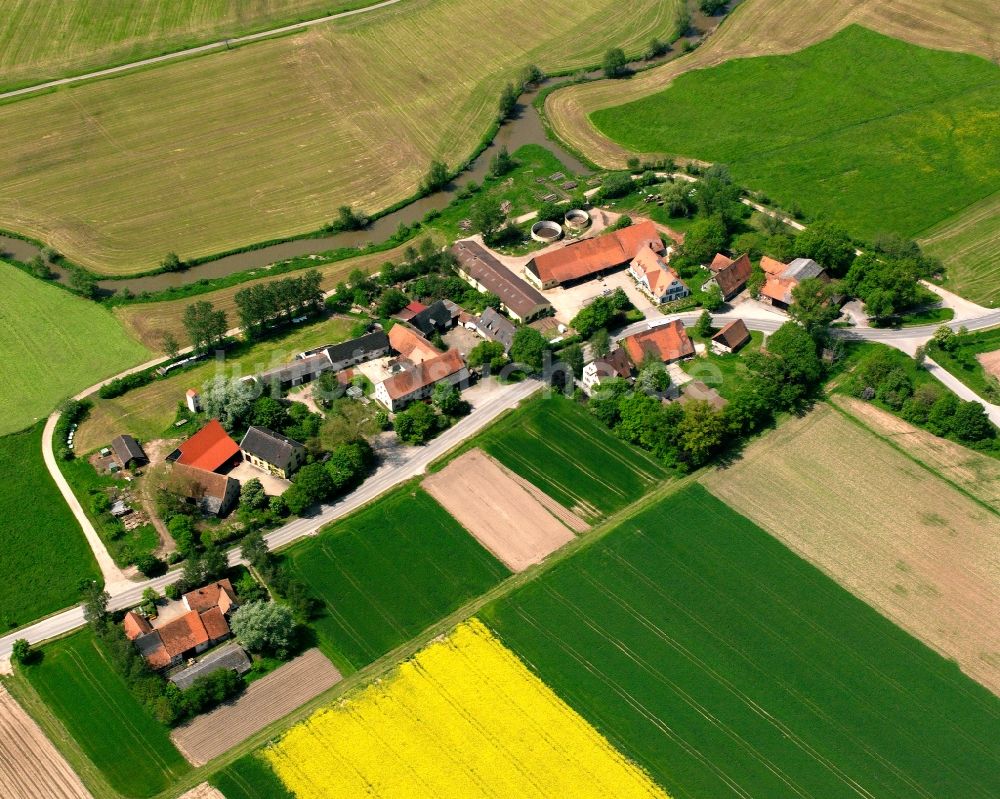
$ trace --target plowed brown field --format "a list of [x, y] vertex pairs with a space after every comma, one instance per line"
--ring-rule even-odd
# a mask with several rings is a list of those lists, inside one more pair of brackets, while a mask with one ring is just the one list
[[93, 799], [62, 756], [56, 750], [37, 725], [0, 684], [0, 798], [9, 799]]
[[192, 764], [201, 765], [227, 751], [266, 726], [279, 719], [340, 681], [342, 675], [318, 649], [311, 649], [265, 677], [251, 684], [239, 698], [176, 729], [171, 735], [175, 745]]
[[571, 530], [582, 532], [589, 526], [570, 511], [478, 449], [474, 449], [453, 461], [443, 470], [426, 478], [422, 486], [482, 544], [513, 571], [520, 571], [540, 561], [574, 538]]
[[740, 461], [711, 473], [703, 481], [711, 491], [919, 639], [956, 662], [970, 676], [1000, 696], [1000, 556], [1000, 518], [826, 404], [806, 416], [783, 424], [779, 429], [749, 446]]

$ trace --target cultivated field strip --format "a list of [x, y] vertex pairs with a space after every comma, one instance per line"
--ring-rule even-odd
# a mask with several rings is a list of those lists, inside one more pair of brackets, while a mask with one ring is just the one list
[[334, 685], [342, 679], [341, 674], [319, 650], [311, 649], [264, 677], [250, 684], [242, 695], [235, 700], [197, 718], [173, 731], [171, 737], [177, 747], [193, 765], [201, 765], [217, 757]]
[[494, 797], [546, 798], [555, 796], [666, 799], [666, 795], [550, 690], [475, 619], [428, 646], [386, 678], [347, 697], [296, 726], [262, 755], [299, 799], [346, 799], [359, 796]]
[[0, 684], [0, 795], [7, 799], [92, 799], [90, 794], [62, 756], [56, 750], [37, 725]]
[[946, 286], [966, 298], [990, 307], [995, 307], [1000, 301], [1000, 191], [950, 218], [921, 235], [918, 241], [927, 254], [943, 259], [947, 266], [946, 275]]
[[1000, 702], [953, 667], [695, 485], [661, 501], [598, 542], [482, 612], [483, 619], [546, 683], [675, 796], [905, 799], [987, 799], [1000, 789]]
[[551, 501], [534, 486], [505, 469], [477, 448], [459, 457], [442, 470], [425, 478], [422, 487], [433, 497], [489, 551], [515, 573], [539, 562], [573, 538], [571, 529], [583, 533], [589, 526], [568, 510]]
[[[820, 406], [806, 417], [784, 423], [778, 430], [752, 444], [733, 466], [713, 472], [704, 481], [710, 490], [929, 646], [956, 661], [966, 673], [1000, 695], [1000, 573], [1000, 518], [827, 406]], [[961, 465], [950, 467], [956, 483]]]
[[[470, 155], [495, 118], [500, 89], [529, 61], [549, 70], [597, 64], [610, 44], [640, 53], [652, 35], [669, 36], [679, 0], [632, 0], [628, 14], [614, 14], [614, 0], [595, 0], [568, 13], [564, 2], [553, 0], [407, 0], [403, 3], [302, 33], [74, 87], [0, 106], [5, 145], [0, 154], [0, 227], [31, 234], [99, 273], [124, 274], [151, 269], [171, 250], [186, 258], [213, 254], [258, 241], [309, 232], [328, 222], [343, 203], [371, 214], [413, 194], [434, 157], [454, 166]], [[176, 124], [179, 108], [184, 109], [185, 124]]]

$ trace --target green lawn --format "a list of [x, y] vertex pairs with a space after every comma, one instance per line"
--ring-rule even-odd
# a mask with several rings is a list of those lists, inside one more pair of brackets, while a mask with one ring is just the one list
[[943, 351], [933, 343], [928, 347], [928, 355], [940, 365], [964, 383], [981, 397], [990, 401], [997, 401], [995, 382], [985, 371], [977, 359], [978, 355], [1000, 350], [1000, 327], [956, 336], [954, 340], [956, 344], [955, 350], [950, 352]]
[[487, 429], [464, 448], [479, 446], [516, 473], [528, 480], [558, 502], [591, 519], [602, 517], [636, 501], [656, 483], [667, 478], [667, 470], [647, 454], [619, 440], [588, 413], [584, 407], [557, 394], [549, 398], [535, 398]]
[[356, 513], [325, 528], [321, 534], [289, 549], [286, 556], [294, 574], [306, 582], [314, 595], [324, 603], [323, 611], [314, 624], [321, 648], [345, 674], [367, 664], [406, 641], [466, 601], [500, 582], [510, 573], [425, 492], [411, 484], [398, 489]]
[[0, 474], [4, 475], [0, 495], [0, 630], [21, 626], [76, 603], [79, 599], [78, 584], [82, 578], [101, 580], [100, 571], [80, 528], [44, 466], [41, 449], [42, 422], [30, 429], [0, 437]]
[[1000, 700], [717, 499], [697, 484], [662, 500], [514, 594], [485, 609], [482, 617], [546, 682], [625, 753], [647, 769], [674, 799], [760, 797], [984, 799], [1000, 795]]
[[695, 379], [700, 380], [716, 390], [725, 398], [730, 399], [738, 386], [745, 380], [748, 370], [743, 359], [747, 353], [759, 350], [763, 341], [763, 334], [758, 331], [750, 331], [751, 341], [735, 354], [717, 354], [710, 351], [707, 339], [705, 341], [707, 354], [681, 363], [682, 370]]
[[861, 238], [889, 230], [913, 237], [1000, 189], [1000, 163], [996, 143], [997, 109], [1000, 105], [1000, 68], [977, 56], [924, 49], [852, 25], [830, 39], [793, 54], [735, 60], [679, 76], [669, 89], [635, 102], [595, 112], [590, 119], [603, 134], [636, 151], [669, 153], [728, 164], [737, 182], [764, 192], [786, 209], [797, 203], [809, 216], [836, 219]]
[[161, 791], [191, 768], [170, 741], [168, 730], [147, 713], [130, 692], [124, 681], [108, 664], [88, 628], [42, 647], [43, 657], [39, 664], [26, 667], [24, 673], [34, 688], [66, 728], [69, 734], [102, 773], [113, 788], [129, 797], [149, 797]]
[[211, 777], [209, 783], [222, 792], [226, 799], [294, 799], [294, 797], [274, 773], [269, 764], [259, 757], [251, 753], [237, 760]]
[[33, 278], [7, 263], [0, 261], [0, 359], [4, 365], [3, 379], [0, 383], [0, 435], [19, 430], [48, 415], [60, 401], [99, 381], [151, 357], [147, 350], [128, 336], [113, 315], [100, 306]]

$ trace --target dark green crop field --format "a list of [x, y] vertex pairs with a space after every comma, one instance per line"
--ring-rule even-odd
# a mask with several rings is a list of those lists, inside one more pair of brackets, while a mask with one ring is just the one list
[[407, 485], [327, 528], [319, 535], [293, 547], [286, 554], [294, 574], [307, 583], [313, 595], [324, 603], [321, 615], [314, 623], [323, 650], [342, 671], [350, 672], [369, 663], [409, 639], [469, 599], [480, 594], [510, 575], [508, 570], [488, 552], [434, 500], [421, 489]]
[[635, 102], [595, 112], [590, 119], [601, 132], [622, 145], [640, 152], [663, 152], [728, 164], [737, 182], [764, 192], [786, 208], [797, 205], [812, 217], [822, 215], [844, 223], [852, 233], [864, 237], [890, 231], [913, 237], [1000, 189], [1000, 158], [996, 140], [1000, 114], [1000, 67], [976, 56], [924, 49], [852, 25], [830, 39], [793, 54], [742, 59], [681, 75], [669, 89]]
[[90, 630], [86, 629], [45, 646], [41, 663], [24, 668], [28, 680], [65, 727], [72, 738], [103, 774], [114, 789], [129, 797], [148, 797], [162, 791], [191, 768], [171, 742], [167, 729], [148, 714], [131, 693], [123, 680], [105, 660]]
[[38, 422], [34, 428], [0, 437], [0, 474], [4, 475], [0, 495], [0, 623], [3, 627], [20, 626], [77, 603], [79, 599], [78, 585], [81, 579], [102, 579], [95, 560], [79, 526], [47, 471], [42, 457], [41, 440], [44, 422]]
[[630, 757], [646, 768], [674, 799], [742, 797], [813, 797], [817, 799], [985, 799], [1000, 795], [1000, 700], [707, 492], [697, 484], [669, 496], [480, 615], [541, 678]]
[[528, 480], [561, 504], [592, 520], [611, 513], [636, 501], [656, 483], [667, 478], [667, 470], [647, 454], [619, 440], [580, 405], [560, 396], [530, 400], [515, 412], [490, 427], [473, 442], [513, 471]]
[[210, 784], [220, 790], [227, 799], [294, 799], [293, 795], [288, 791], [266, 761], [252, 753], [242, 757], [217, 773], [209, 780]]

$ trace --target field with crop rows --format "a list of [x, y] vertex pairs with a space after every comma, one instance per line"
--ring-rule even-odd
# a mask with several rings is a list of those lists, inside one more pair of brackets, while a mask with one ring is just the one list
[[345, 674], [365, 665], [409, 639], [466, 601], [495, 585], [510, 573], [424, 491], [409, 484], [395, 491], [287, 551], [287, 558], [294, 574], [306, 582], [312, 593], [324, 603], [320, 617], [313, 621], [322, 649]]
[[556, 796], [667, 799], [665, 794], [535, 676], [475, 619], [427, 647], [389, 676], [300, 723], [262, 753], [280, 779], [300, 799], [346, 799], [365, 796], [518, 797], [543, 799]]
[[[292, 329], [284, 334], [253, 345], [242, 345], [220, 362], [211, 359], [183, 371], [175, 373], [112, 399], [95, 398], [93, 408], [79, 428], [75, 441], [77, 452], [84, 453], [108, 444], [114, 436], [127, 432], [144, 441], [161, 438], [175, 420], [178, 403], [183, 402], [185, 391], [192, 387], [199, 388], [218, 373], [231, 377], [238, 377], [256, 373], [291, 361], [295, 354], [312, 347], [335, 343], [347, 339], [356, 320], [345, 317], [333, 317]], [[238, 320], [230, 319], [230, 325], [238, 325]]]
[[647, 770], [673, 797], [814, 797], [818, 799], [896, 798], [985, 799], [1000, 792], [1000, 700], [704, 490], [695, 484], [660, 501], [508, 597], [484, 609], [479, 616], [536, 674], [625, 754]]
[[[285, 37], [138, 72], [0, 106], [5, 145], [0, 154], [0, 227], [30, 233], [96, 272], [123, 274], [152, 269], [169, 250], [187, 258], [212, 254], [254, 242], [316, 230], [346, 202], [369, 214], [412, 195], [435, 157], [454, 166], [468, 157], [495, 118], [500, 90], [529, 61], [548, 71], [598, 64], [607, 46], [620, 45], [634, 55], [644, 50], [651, 36], [669, 37], [679, 0], [634, 0], [627, 15], [610, 14], [614, 0], [597, 0], [568, 12], [557, 0], [409, 0], [398, 5]], [[185, 124], [177, 124], [178, 108], [184, 108]]]
[[149, 797], [165, 789], [169, 784], [189, 770], [189, 766], [171, 743], [166, 728], [149, 715], [133, 696], [123, 680], [105, 660], [91, 632], [85, 629], [44, 646], [42, 661], [25, 669], [25, 674], [34, 688], [65, 727], [68, 733], [101, 772], [114, 789], [129, 797]]
[[619, 440], [579, 405], [559, 396], [529, 400], [513, 414], [493, 425], [475, 440], [476, 444], [514, 472], [528, 480], [558, 502], [585, 519], [593, 520], [611, 513], [637, 500], [658, 482], [667, 478], [667, 470], [645, 453]]
[[0, 32], [0, 91], [95, 70], [201, 44], [372, 4], [375, 0], [256, 0], [252, 3], [224, 0], [116, 0], [113, 4], [102, 0], [0, 0], [0, 17], [6, 21]]
[[919, 243], [928, 254], [941, 258], [947, 265], [945, 286], [966, 298], [988, 307], [996, 307], [1000, 300], [1000, 191], [920, 235]]
[[803, 418], [784, 423], [779, 429], [751, 444], [737, 462], [704, 478], [709, 489], [912, 634], [957, 663], [968, 674], [1000, 695], [1000, 630], [994, 621], [1000, 613], [1000, 516], [960, 492], [842, 414], [824, 404]]
[[20, 626], [76, 603], [79, 599], [78, 584], [81, 579], [100, 579], [100, 573], [84, 535], [45, 467], [42, 457], [42, 422], [27, 430], [0, 437], [0, 474], [4, 475], [0, 489], [0, 629]]
[[47, 416], [59, 402], [100, 380], [146, 360], [151, 355], [144, 347], [129, 337], [118, 322], [107, 310], [53, 286], [47, 285], [0, 260], [0, 360], [4, 365], [0, 391], [0, 435], [22, 429]]
[[838, 220], [859, 237], [892, 230], [910, 238], [1000, 189], [1000, 162], [994, 149], [1000, 102], [1000, 67], [979, 57], [920, 48], [853, 25], [828, 40], [794, 54], [738, 60], [678, 77], [668, 90], [625, 105], [596, 111], [591, 117], [595, 127], [610, 138], [635, 151], [667, 153], [727, 164], [739, 183], [761, 190], [785, 208], [798, 204], [808, 215]]

